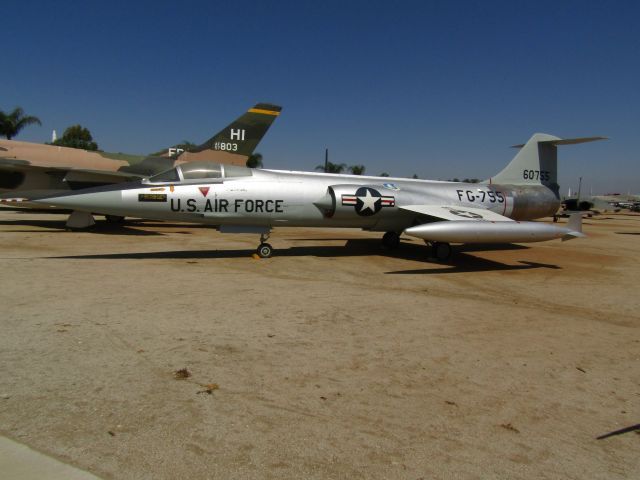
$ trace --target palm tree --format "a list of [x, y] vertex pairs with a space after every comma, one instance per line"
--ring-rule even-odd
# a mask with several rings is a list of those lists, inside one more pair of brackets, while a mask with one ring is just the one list
[[8, 114], [0, 110], [0, 135], [4, 135], [9, 140], [16, 136], [22, 129], [29, 125], [34, 124], [41, 125], [41, 121], [35, 116], [25, 116], [22, 108], [16, 107], [13, 111]]
[[325, 165], [319, 165], [315, 167], [316, 170], [323, 171], [326, 173], [330, 173], [337, 174], [341, 173], [347, 168], [346, 164], [342, 163], [340, 164], [336, 164], [328, 161], [326, 164], [326, 168], [325, 170]]
[[263, 166], [263, 156], [259, 153], [255, 153], [249, 156], [246, 162], [246, 166], [250, 168], [262, 168]]
[[365, 171], [365, 166], [363, 165], [353, 165], [348, 167], [348, 170], [354, 175], [363, 175]]

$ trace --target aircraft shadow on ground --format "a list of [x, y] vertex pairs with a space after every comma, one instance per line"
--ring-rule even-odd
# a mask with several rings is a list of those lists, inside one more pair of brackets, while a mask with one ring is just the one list
[[[423, 246], [405, 245], [399, 249], [390, 251], [383, 248], [378, 240], [360, 239], [356, 240], [348, 240], [344, 246], [295, 246], [284, 249], [274, 249], [274, 257], [302, 257], [306, 256], [325, 257], [383, 256], [413, 260], [424, 261], [428, 256], [428, 250]], [[223, 250], [187, 250], [173, 251], [86, 255], [80, 256], [50, 257], [51, 258], [96, 259], [218, 259], [250, 257], [256, 250], [250, 249], [227, 249]]]
[[[25, 233], [67, 233], [65, 225], [66, 221], [44, 220], [16, 220], [14, 221], [0, 221], [0, 225], [23, 227], [33, 227], [42, 228], [43, 230], [35, 230], [19, 229], [5, 230], [6, 232]], [[164, 233], [135, 228], [131, 228], [125, 225], [113, 224], [101, 222], [89, 228], [77, 230], [84, 233], [107, 235], [124, 235], [153, 236], [164, 235]], [[190, 232], [180, 232], [184, 234]]]
[[[296, 246], [274, 251], [274, 257], [305, 257], [310, 256], [331, 258], [366, 256], [379, 256], [434, 264], [433, 268], [386, 272], [388, 274], [423, 274], [465, 272], [499, 270], [514, 270], [538, 268], [560, 269], [557, 265], [520, 261], [520, 265], [508, 265], [466, 254], [463, 249], [457, 250], [451, 260], [444, 262], [439, 262], [429, 257], [429, 249], [423, 245], [403, 243], [401, 247], [391, 251], [383, 248], [378, 239], [359, 239], [357, 240], [348, 240], [344, 246]], [[57, 257], [46, 257], [56, 259], [103, 259], [107, 260], [120, 259], [144, 260], [149, 259], [168, 259], [193, 260], [245, 258], [253, 254], [253, 249], [231, 249], [229, 250], [191, 250], [105, 254], [63, 256]], [[506, 250], [523, 249], [528, 248], [518, 245], [507, 244], [502, 246], [490, 245], [476, 245], [468, 251], [476, 251], [502, 249]]]
[[[0, 221], [0, 225], [7, 226], [25, 227], [28, 226], [41, 228], [46, 229], [51, 229], [60, 231], [64, 231], [64, 222], [57, 221], [51, 220], [4, 220]], [[22, 232], [27, 230], [5, 230], [11, 232]], [[43, 230], [43, 233], [50, 233], [49, 230]], [[36, 231], [32, 230], [28, 230], [30, 232], [36, 233]]]
[[[466, 244], [462, 245], [453, 246], [454, 252], [470, 252], [491, 251], [514, 250], [529, 249], [525, 246], [516, 244]], [[370, 242], [375, 246], [380, 246], [382, 240], [372, 239], [354, 239], [350, 237], [336, 237], [332, 238], [300, 238], [290, 239], [294, 241], [325, 242], [328, 241], [344, 241], [355, 246], [357, 242]], [[418, 243], [411, 243], [411, 239], [407, 241], [403, 239], [401, 245], [401, 249], [412, 248], [419, 248], [421, 252], [424, 252], [428, 255], [428, 247], [420, 241], [415, 241]], [[394, 251], [387, 251], [387, 256], [393, 256]], [[425, 259], [425, 253], [421, 255]]]
[[460, 255], [446, 262], [438, 262], [437, 264], [443, 266], [434, 268], [416, 269], [386, 272], [387, 274], [394, 275], [440, 274], [449, 273], [465, 273], [489, 271], [525, 270], [538, 268], [561, 269], [558, 265], [524, 261], [519, 261], [519, 265], [508, 265], [494, 261], [480, 258], [469, 255], [461, 254]]

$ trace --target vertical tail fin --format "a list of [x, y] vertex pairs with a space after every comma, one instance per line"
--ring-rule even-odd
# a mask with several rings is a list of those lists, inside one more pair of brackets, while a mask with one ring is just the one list
[[588, 137], [569, 139], [562, 139], [548, 134], [536, 133], [523, 145], [513, 146], [521, 149], [507, 166], [500, 172], [488, 181], [492, 183], [522, 185], [545, 185], [556, 192], [558, 188], [557, 179], [557, 146], [582, 143], [605, 139], [607, 137]]
[[274, 105], [263, 103], [258, 103], [222, 130], [201, 145], [192, 150], [193, 153], [209, 150], [224, 151], [233, 154], [245, 156], [250, 156], [275, 119], [281, 113], [281, 107]]

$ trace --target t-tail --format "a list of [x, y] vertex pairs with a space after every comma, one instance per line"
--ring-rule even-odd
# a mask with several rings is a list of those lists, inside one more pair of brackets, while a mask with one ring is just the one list
[[489, 183], [515, 185], [545, 185], [558, 195], [557, 170], [557, 146], [583, 143], [607, 139], [599, 136], [565, 139], [542, 133], [536, 133], [523, 145], [513, 145], [521, 149], [507, 166], [500, 172], [488, 180]]
[[265, 103], [258, 103], [230, 124], [201, 145], [191, 150], [194, 153], [201, 152], [207, 150], [223, 151], [238, 155], [247, 156], [252, 155], [256, 147], [266, 133], [273, 122], [279, 116], [282, 107]]

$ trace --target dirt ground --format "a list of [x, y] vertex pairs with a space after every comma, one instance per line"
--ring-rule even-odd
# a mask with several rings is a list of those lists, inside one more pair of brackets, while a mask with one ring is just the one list
[[[182, 478], [342, 478], [597, 479], [640, 478], [640, 436], [636, 427], [640, 422], [640, 215], [602, 215], [585, 221], [586, 239], [520, 245], [460, 247], [450, 263], [429, 262], [425, 245], [407, 238], [401, 249], [388, 253], [379, 246], [379, 234], [348, 230], [277, 229], [271, 239], [277, 253], [269, 261], [251, 258], [258, 241], [255, 235], [222, 235], [209, 228], [149, 222], [111, 228], [100, 222], [92, 232], [65, 232], [64, 215], [0, 211], [0, 366], [0, 433], [105, 478], [167, 479]], [[596, 437], [626, 428], [630, 431], [600, 439]], [[176, 371], [187, 368], [189, 378], [176, 378]]]

